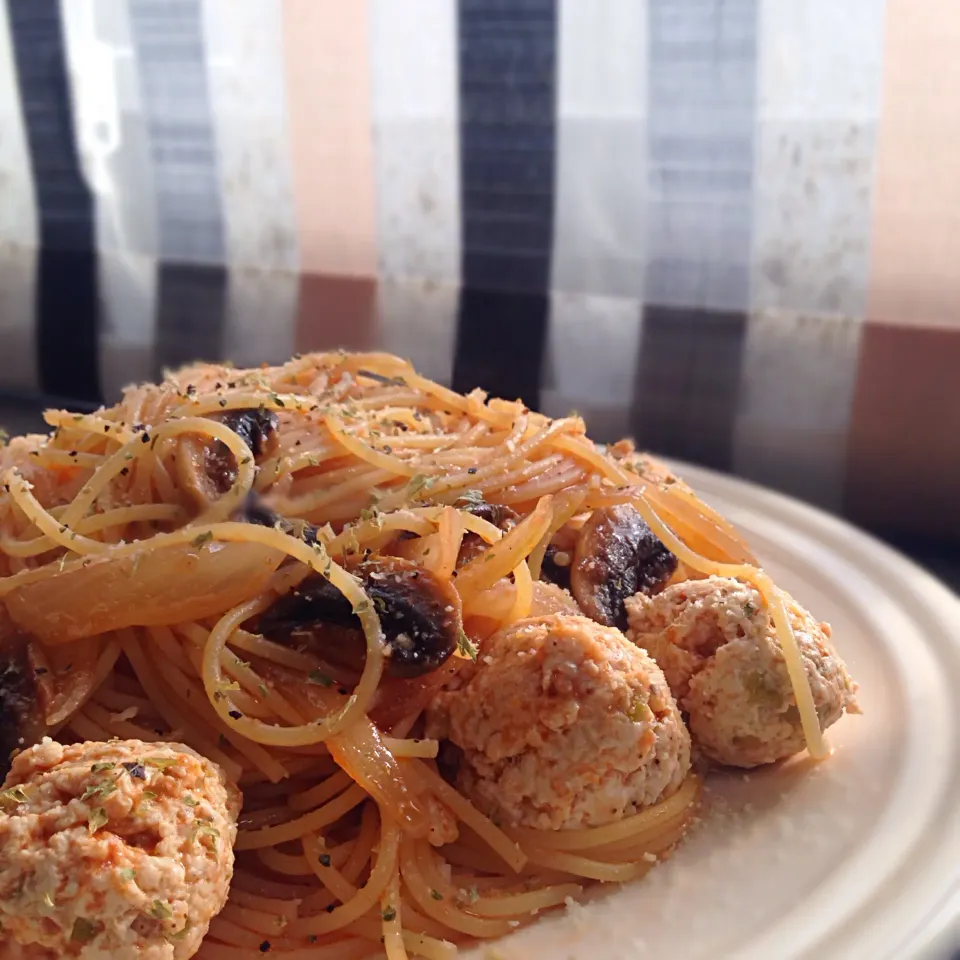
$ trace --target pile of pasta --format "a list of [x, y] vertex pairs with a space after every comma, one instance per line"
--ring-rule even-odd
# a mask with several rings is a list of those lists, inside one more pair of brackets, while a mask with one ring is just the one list
[[[409, 364], [390, 355], [327, 353], [250, 371], [203, 364], [168, 375], [162, 384], [130, 387], [118, 405], [90, 414], [47, 411], [50, 435], [16, 438], [0, 451], [0, 595], [10, 616], [37, 640], [49, 729], [62, 740], [179, 740], [215, 761], [242, 787], [244, 798], [230, 901], [212, 925], [199, 955], [214, 960], [277, 954], [292, 957], [450, 957], [458, 944], [503, 935], [576, 896], [591, 882], [635, 880], [678, 842], [696, 806], [697, 784], [692, 776], [670, 799], [612, 825], [545, 833], [497, 826], [442, 777], [436, 764], [438, 744], [417, 735], [425, 705], [489, 634], [529, 614], [534, 583], [552, 535], [601, 507], [631, 503], [688, 570], [749, 579], [764, 595], [783, 645], [811, 754], [824, 752], [819, 723], [782, 602], [734, 529], [659, 465], [623, 447], [605, 450], [589, 440], [579, 416], [551, 420], [515, 402], [458, 394], [417, 374]], [[385, 671], [379, 617], [347, 561], [413, 534], [417, 562], [455, 585], [466, 635], [449, 668], [403, 686], [376, 724], [369, 714]], [[311, 650], [271, 641], [248, 627], [271, 603], [317, 572], [346, 597], [361, 622], [367, 647], [361, 670], [352, 672]], [[232, 410], [274, 411], [278, 441], [264, 458], [222, 420]], [[252, 493], [265, 498], [280, 517], [310, 523], [311, 538], [291, 523], [262, 527], [235, 518]], [[204, 452], [219, 442], [236, 464], [228, 489], [213, 492], [204, 474]], [[521, 520], [506, 533], [464, 507], [472, 498], [512, 507]], [[458, 841], [437, 848], [429, 842], [430, 822], [441, 813], [458, 820]], [[484, 553], [454, 571], [467, 533], [486, 542]]]

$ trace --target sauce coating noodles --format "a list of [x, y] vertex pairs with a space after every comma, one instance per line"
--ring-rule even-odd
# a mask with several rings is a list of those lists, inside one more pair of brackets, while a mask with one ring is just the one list
[[[548, 419], [516, 403], [457, 393], [421, 377], [405, 362], [388, 355], [330, 353], [299, 357], [282, 366], [246, 371], [207, 365], [182, 370], [160, 384], [129, 388], [120, 404], [89, 415], [47, 412], [51, 436], [18, 438], [0, 452], [0, 594], [10, 619], [35, 639], [36, 656], [51, 664], [57, 685], [45, 720], [63, 740], [180, 740], [221, 765], [245, 793], [231, 899], [213, 922], [199, 956], [213, 960], [278, 954], [288, 957], [452, 957], [456, 944], [504, 935], [597, 882], [636, 880], [680, 839], [697, 805], [698, 781], [691, 775], [673, 795], [613, 825], [552, 833], [499, 827], [439, 774], [437, 742], [415, 736], [432, 688], [455, 674], [474, 644], [529, 614], [547, 543], [558, 530], [607, 505], [633, 504], [663, 543], [692, 571], [736, 577], [754, 584], [768, 605], [782, 646], [811, 754], [825, 752], [812, 696], [782, 602], [737, 533], [679, 482], [654, 480], [588, 439], [581, 418]], [[390, 546], [457, 589], [467, 636], [445, 675], [384, 708], [385, 655], [379, 611], [351, 570], [357, 558]], [[256, 618], [310, 574], [323, 576], [360, 618], [365, 645], [362, 667], [351, 676], [309, 648], [278, 643], [255, 632]], [[260, 452], [221, 417], [250, 409], [276, 415], [275, 444]], [[286, 520], [307, 521], [316, 537], [305, 537], [289, 525], [259, 526], [235, 518], [250, 495], [260, 496]], [[479, 500], [515, 510], [517, 523], [505, 531], [468, 508]], [[230, 466], [225, 487], [214, 491], [204, 470], [216, 458]], [[440, 844], [432, 833], [437, 817], [456, 823], [457, 840]], [[458, 569], [458, 557], [470, 538], [485, 547]], [[385, 729], [370, 719], [382, 708], [393, 718]]]

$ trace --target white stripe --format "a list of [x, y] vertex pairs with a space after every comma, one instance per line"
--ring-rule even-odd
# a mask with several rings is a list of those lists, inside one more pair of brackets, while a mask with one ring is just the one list
[[586, 418], [592, 436], [606, 441], [628, 433], [638, 346], [645, 257], [647, 5], [629, 0], [614, 0], [598, 5], [589, 0], [561, 0], [559, 12], [557, 171], [550, 321], [540, 408], [551, 416], [564, 416], [574, 408]]
[[458, 284], [460, 275], [460, 220], [456, 4], [445, 0], [372, 0], [371, 11], [374, 134], [376, 139], [375, 164], [377, 190], [380, 274], [388, 278], [420, 278]]
[[457, 326], [457, 312], [459, 301], [459, 288], [453, 284], [414, 279], [387, 279], [380, 282], [377, 289], [377, 306], [382, 348], [411, 360], [418, 372], [445, 385], [451, 385]]
[[875, 133], [880, 110], [883, 31], [885, 0], [805, 0], [764, 0], [760, 24], [758, 88], [758, 122], [752, 294], [753, 309], [789, 309], [863, 317], [868, 279]]
[[99, 342], [101, 385], [107, 403], [117, 398], [124, 385], [151, 378], [156, 299], [157, 218], [151, 174], [150, 148], [140, 95], [140, 86], [125, 0], [90, 0], [86, 4], [60, 0], [66, 53], [70, 76], [79, 158], [94, 198], [98, 280], [102, 310]]
[[586, 417], [592, 438], [602, 440], [617, 439], [629, 432], [635, 373], [640, 335], [640, 303], [631, 299], [560, 293], [551, 294], [550, 333], [547, 351], [545, 385], [541, 392], [541, 411], [553, 417], [566, 416], [573, 408]]
[[180, 263], [223, 264], [225, 241], [216, 145], [212, 123], [210, 98], [200, 0], [129, 0], [128, 11], [131, 38], [137, 62], [142, 106], [148, 134], [156, 210], [159, 253], [163, 260]]
[[202, 9], [212, 120], [216, 137], [227, 246], [227, 263], [233, 265], [294, 271], [298, 268], [298, 248], [291, 179], [283, 63], [282, 10], [275, 0], [204, 0]]
[[868, 282], [875, 130], [880, 111], [884, 0], [849, 0], [841, 5], [828, 0], [763, 0], [759, 36], [757, 163], [754, 198], [752, 308], [744, 350], [742, 387], [734, 441], [734, 468], [739, 473], [835, 509], [842, 506], [847, 440]]
[[0, 391], [32, 394], [40, 391], [36, 344], [36, 252], [34, 248], [9, 245], [0, 254]]
[[553, 261], [553, 287], [563, 290], [613, 296], [642, 296], [645, 255], [644, 209], [646, 189], [647, 29], [646, 4], [630, 0], [608, 0], [600, 5], [591, 0], [561, 0], [559, 28], [557, 167]]
[[0, 203], [0, 242], [36, 247], [38, 243], [38, 224], [29, 154], [23, 122], [13, 46], [5, 3], [0, 5], [0, 128], [4, 134], [0, 138], [0, 179], [3, 183], [2, 203]]
[[0, 388], [33, 393], [40, 389], [35, 342], [36, 311], [35, 306], [35, 251], [38, 241], [38, 225], [30, 160], [22, 118], [15, 64], [5, 4], [0, 4], [0, 142], [0, 181], [3, 185], [0, 207]]
[[262, 271], [234, 268], [228, 273], [227, 312], [223, 338], [223, 355], [240, 367], [285, 362], [293, 353], [298, 302], [299, 278], [297, 274], [281, 270]]

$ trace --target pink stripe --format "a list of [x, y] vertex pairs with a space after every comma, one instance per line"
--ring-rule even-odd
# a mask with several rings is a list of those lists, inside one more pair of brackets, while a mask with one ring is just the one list
[[898, 324], [960, 327], [960, 272], [957, 268], [960, 234], [960, 115], [953, 91], [960, 89], [960, 18], [955, 0], [890, 0], [887, 13], [881, 122], [878, 133], [872, 257], [868, 309], [868, 318]]
[[369, 15], [367, 2], [342, 3], [337, 0], [284, 0], [283, 8], [286, 79], [294, 195], [302, 270], [309, 272], [355, 276], [374, 276], [377, 262], [372, 144]]

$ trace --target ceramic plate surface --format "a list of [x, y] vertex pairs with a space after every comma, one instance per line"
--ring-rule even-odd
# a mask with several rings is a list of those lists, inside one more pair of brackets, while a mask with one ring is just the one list
[[595, 901], [550, 917], [499, 943], [467, 952], [471, 960], [583, 960], [649, 957], [700, 960], [734, 957], [746, 960], [944, 958], [960, 942], [960, 598], [891, 549], [837, 520], [770, 491], [683, 465], [677, 471], [744, 532], [773, 579], [818, 617], [831, 622], [835, 644], [859, 684], [863, 716], [844, 716], [827, 734], [834, 755], [821, 765], [802, 758], [780, 768], [744, 774], [710, 775], [704, 820], [672, 858], [640, 882], [607, 891]]

